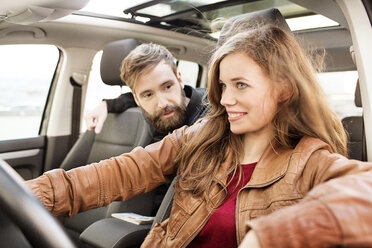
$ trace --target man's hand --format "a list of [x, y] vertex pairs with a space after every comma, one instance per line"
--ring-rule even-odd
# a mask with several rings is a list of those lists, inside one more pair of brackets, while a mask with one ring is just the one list
[[241, 244], [240, 243], [239, 248], [261, 248], [258, 238], [256, 234], [253, 230], [250, 230], [246, 235], [243, 240]]
[[107, 103], [104, 101], [101, 102], [101, 103], [92, 110], [87, 113], [84, 117], [87, 127], [88, 130], [95, 130], [95, 133], [99, 134], [101, 131], [104, 123], [107, 117], [108, 112], [107, 107]]

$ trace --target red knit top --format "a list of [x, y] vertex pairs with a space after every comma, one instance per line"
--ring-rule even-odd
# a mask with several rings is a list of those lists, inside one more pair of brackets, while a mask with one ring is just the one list
[[[236, 231], [235, 220], [235, 214], [236, 200], [239, 190], [248, 183], [250, 179], [254, 169], [257, 163], [252, 163], [250, 164], [245, 164], [241, 165], [242, 171], [242, 177], [237, 187], [235, 187], [238, 181], [239, 177], [239, 173], [236, 173], [232, 181], [227, 187], [228, 192], [228, 196], [222, 204], [211, 216], [206, 225], [194, 240], [190, 244], [187, 248], [195, 248], [199, 247], [208, 248], [217, 248], [219, 247], [224, 248], [237, 247]], [[231, 174], [228, 179], [230, 181]]]

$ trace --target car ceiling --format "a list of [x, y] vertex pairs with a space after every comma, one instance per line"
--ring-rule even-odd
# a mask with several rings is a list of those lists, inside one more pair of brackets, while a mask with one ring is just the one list
[[[70, 15], [54, 21], [44, 22], [37, 22], [27, 26], [3, 21], [0, 24], [0, 44], [29, 42], [30, 43], [50, 43], [62, 47], [80, 47], [99, 50], [107, 43], [114, 40], [122, 39], [131, 37], [143, 42], [152, 41], [166, 45], [178, 57], [195, 61], [201, 64], [207, 64], [208, 60], [208, 55], [213, 47], [214, 42], [209, 40], [173, 32], [166, 30], [157, 30], [155, 33], [153, 28], [144, 25], [140, 26], [130, 22], [105, 19], [95, 17], [78, 15]], [[310, 30], [296, 33], [304, 47], [312, 49], [320, 47], [326, 49], [329, 54], [327, 64], [327, 70], [333, 71], [335, 70], [356, 69], [349, 54], [349, 48], [352, 43], [345, 18], [337, 4], [331, 0], [292, 0], [291, 2], [295, 3], [315, 12], [321, 14], [334, 20], [341, 24], [341, 28], [330, 29]], [[0, 8], [6, 3], [15, 1], [1, 1]], [[80, 4], [87, 4], [82, 0]], [[42, 36], [37, 36], [35, 32], [40, 34]], [[181, 38], [182, 44], [178, 43]], [[76, 22], [75, 26], [70, 24]]]

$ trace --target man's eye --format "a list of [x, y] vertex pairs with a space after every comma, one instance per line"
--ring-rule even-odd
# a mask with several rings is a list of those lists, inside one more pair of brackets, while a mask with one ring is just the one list
[[168, 86], [167, 84], [165, 88], [168, 89], [172, 88], [173, 85], [172, 84], [168, 84]]
[[141, 96], [144, 98], [148, 98], [152, 96], [152, 93], [146, 93]]

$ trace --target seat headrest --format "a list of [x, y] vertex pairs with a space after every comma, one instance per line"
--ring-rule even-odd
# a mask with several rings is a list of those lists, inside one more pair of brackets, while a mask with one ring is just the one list
[[291, 34], [292, 33], [285, 19], [277, 8], [273, 8], [271, 9], [263, 10], [244, 14], [232, 17], [226, 21], [221, 30], [220, 36], [216, 46], [220, 47], [228, 38], [235, 34], [240, 32], [247, 31], [250, 29], [265, 25], [272, 24], [277, 26], [281, 28]]
[[104, 47], [101, 60], [100, 67], [100, 72], [102, 81], [106, 84], [111, 85], [126, 85], [122, 81], [120, 77], [120, 70], [123, 59], [134, 49], [138, 46], [137, 40], [131, 39], [125, 39], [123, 40], [115, 41], [108, 44]]
[[359, 79], [358, 80], [356, 86], [354, 97], [354, 102], [357, 107], [362, 107], [361, 94], [360, 92]]

